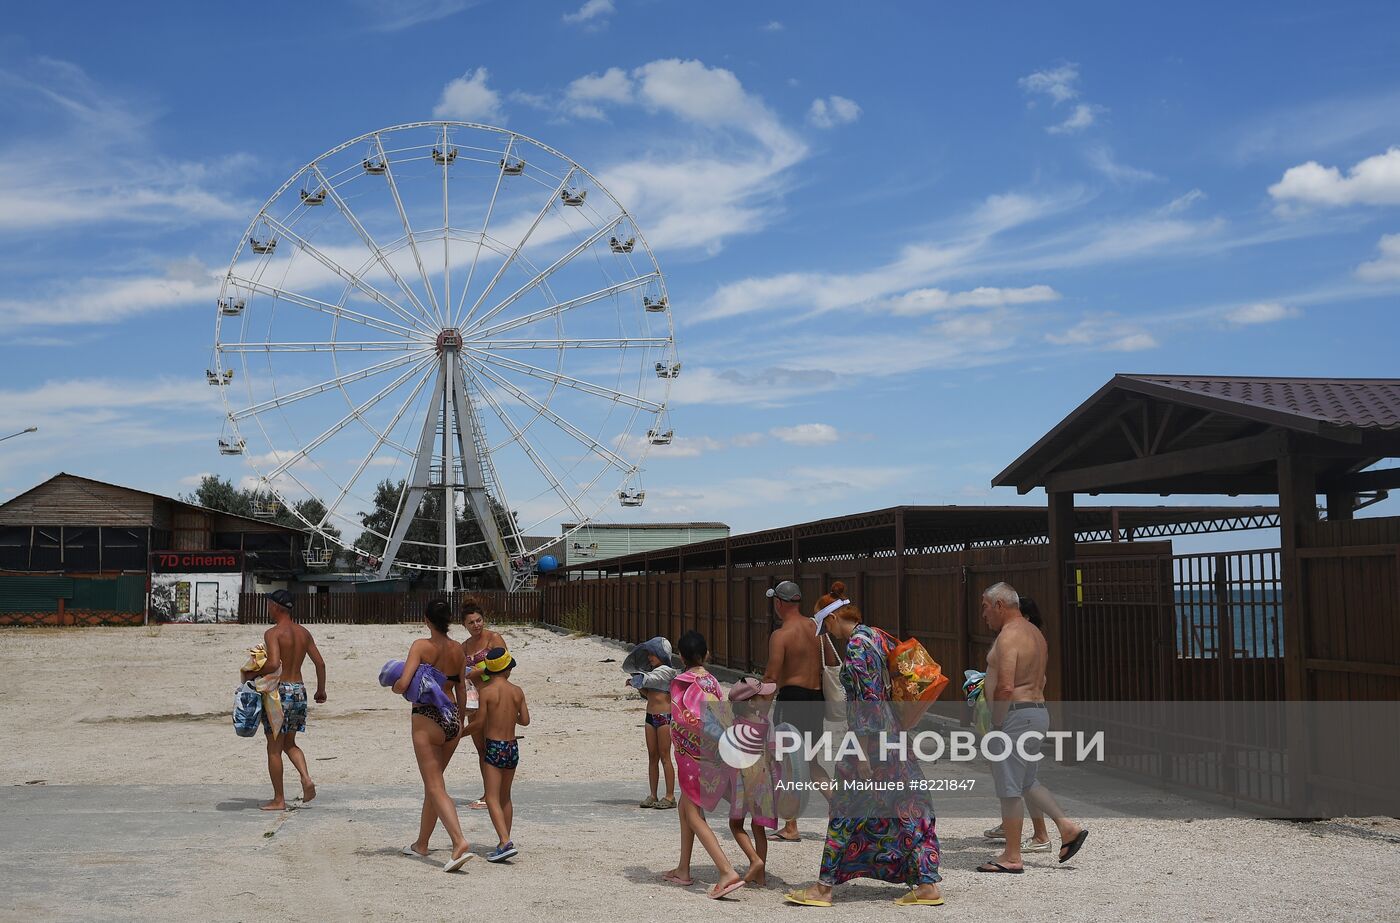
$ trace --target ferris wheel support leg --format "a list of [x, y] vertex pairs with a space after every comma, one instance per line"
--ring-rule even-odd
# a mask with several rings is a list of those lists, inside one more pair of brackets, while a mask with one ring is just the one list
[[504, 587], [510, 591], [518, 588], [513, 581], [509, 555], [498, 525], [486, 488], [483, 463], [477, 452], [477, 434], [480, 430], [474, 407], [469, 399], [461, 366], [452, 356], [451, 395], [456, 426], [459, 455], [461, 459], [467, 505], [479, 525], [484, 540], [496, 566]]
[[447, 379], [447, 364], [442, 362], [437, 375], [434, 394], [440, 397], [431, 404], [434, 409], [426, 415], [417, 450], [414, 467], [395, 518], [392, 530], [378, 572], [379, 579], [387, 579], [426, 490], [431, 486], [430, 479], [431, 464], [438, 421], [441, 417], [441, 397], [445, 391]]

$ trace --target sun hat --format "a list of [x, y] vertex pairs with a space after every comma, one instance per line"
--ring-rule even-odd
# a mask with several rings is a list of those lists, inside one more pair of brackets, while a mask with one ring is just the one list
[[485, 675], [490, 676], [506, 672], [516, 666], [516, 662], [510, 652], [505, 648], [494, 648], [489, 651], [486, 658], [481, 662]]
[[799, 586], [793, 581], [782, 581], [775, 587], [771, 588], [766, 591], [766, 596], [770, 598], [775, 597], [783, 601], [792, 602], [801, 600], [801, 591]]
[[765, 683], [751, 677], [746, 677], [732, 684], [728, 694], [729, 701], [734, 702], [746, 701], [758, 696], [768, 696], [774, 694], [777, 690], [777, 683]]

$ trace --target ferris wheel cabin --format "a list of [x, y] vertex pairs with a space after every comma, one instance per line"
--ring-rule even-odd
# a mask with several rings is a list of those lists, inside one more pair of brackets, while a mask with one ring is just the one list
[[609, 245], [612, 252], [621, 254], [632, 253], [635, 243], [635, 238], [629, 238], [625, 241], [615, 237], [610, 238]]
[[230, 439], [220, 438], [218, 441], [218, 450], [221, 455], [231, 456], [235, 456], [244, 454], [246, 447], [245, 441], [241, 439]]
[[220, 299], [218, 302], [219, 313], [223, 316], [230, 317], [234, 317], [242, 315], [246, 307], [246, 301], [243, 299]]
[[275, 251], [278, 241], [274, 238], [261, 239], [250, 237], [249, 242], [250, 249], [256, 254], [270, 254]]
[[648, 296], [643, 296], [643, 305], [646, 312], [651, 313], [664, 313], [668, 308], [668, 300], [666, 296], [662, 296], [654, 300]]
[[658, 378], [667, 379], [674, 379], [679, 376], [681, 369], [681, 362], [676, 362], [670, 363], [658, 362], [655, 366], [655, 372]]
[[206, 380], [209, 385], [219, 387], [228, 385], [233, 380], [234, 370], [230, 369], [225, 370], [221, 373], [216, 371], [206, 369]]
[[673, 439], [673, 430], [669, 429], [663, 431], [654, 429], [648, 432], [647, 437], [650, 444], [655, 445], [667, 445], [672, 443]]
[[518, 176], [523, 174], [526, 164], [523, 159], [517, 159], [513, 161], [509, 161], [501, 158], [500, 163], [502, 173], [507, 176]]
[[300, 191], [300, 198], [303, 204], [307, 206], [321, 206], [325, 201], [327, 193], [326, 188], [319, 188], [312, 192], [303, 188]]
[[587, 194], [586, 190], [579, 191], [563, 190], [560, 194], [561, 200], [565, 206], [579, 207], [584, 204]]
[[435, 163], [442, 165], [451, 164], [457, 158], [458, 152], [457, 147], [450, 147], [445, 151], [434, 146], [432, 156]]
[[623, 490], [619, 492], [618, 496], [621, 507], [638, 507], [642, 506], [645, 498], [645, 490]]
[[365, 173], [371, 175], [382, 175], [386, 173], [386, 165], [382, 159], [377, 159], [365, 158], [362, 163], [362, 167]]

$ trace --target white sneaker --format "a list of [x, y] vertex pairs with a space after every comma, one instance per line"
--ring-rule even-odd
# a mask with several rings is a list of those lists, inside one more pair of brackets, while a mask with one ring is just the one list
[[1026, 839], [1022, 845], [1022, 852], [1041, 852], [1050, 851], [1053, 843], [1049, 840], [1042, 842], [1036, 841], [1033, 836]]

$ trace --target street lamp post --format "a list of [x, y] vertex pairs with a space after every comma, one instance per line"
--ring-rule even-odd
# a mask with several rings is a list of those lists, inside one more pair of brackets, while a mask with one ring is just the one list
[[37, 432], [38, 428], [37, 426], [30, 426], [20, 431], [1, 437], [0, 438], [0, 442], [28, 433]]

